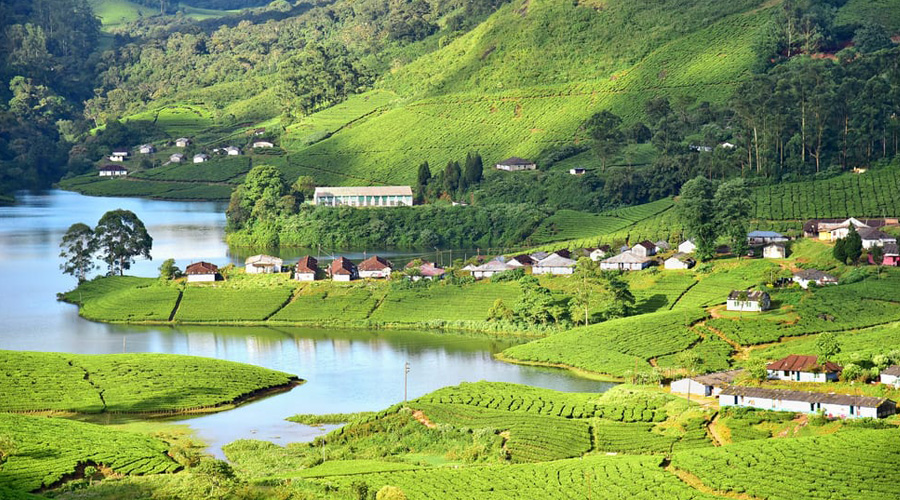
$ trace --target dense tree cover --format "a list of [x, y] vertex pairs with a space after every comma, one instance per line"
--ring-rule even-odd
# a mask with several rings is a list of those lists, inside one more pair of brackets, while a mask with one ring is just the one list
[[[433, 48], [434, 44], [418, 43], [425, 37], [453, 34], [489, 14], [501, 3], [497, 0], [464, 1], [460, 0], [344, 0], [332, 1], [317, 0], [292, 7], [276, 3], [222, 20], [198, 23], [178, 16], [166, 16], [141, 20], [129, 29], [128, 35], [118, 36], [116, 46], [103, 54], [99, 67], [100, 83], [97, 93], [87, 104], [87, 116], [99, 124], [139, 109], [150, 101], [163, 102], [186, 96], [194, 91], [220, 83], [243, 82], [241, 87], [229, 87], [228, 92], [204, 96], [222, 106], [272, 88], [286, 117], [292, 119], [328, 104], [333, 104], [370, 86], [376, 76]], [[459, 19], [439, 32], [438, 23], [449, 24], [448, 18]]]
[[64, 259], [64, 263], [59, 266], [64, 274], [69, 274], [77, 278], [79, 283], [85, 281], [88, 273], [96, 267], [93, 256], [97, 249], [97, 243], [93, 229], [82, 223], [75, 223], [67, 230], [60, 244], [61, 252], [59, 256]]
[[714, 255], [717, 239], [721, 236], [726, 237], [734, 254], [742, 257], [747, 251], [747, 222], [753, 209], [749, 189], [741, 179], [718, 183], [703, 177], [697, 177], [685, 183], [680, 191], [680, 198], [676, 206], [676, 211], [688, 237], [693, 239], [697, 247], [695, 253], [700, 260], [708, 260]]
[[80, 102], [90, 96], [93, 88], [92, 64], [99, 36], [99, 22], [94, 16], [87, 0], [11, 0], [0, 3], [0, 192], [25, 187], [46, 187], [66, 173], [70, 145], [87, 127], [80, 114]]

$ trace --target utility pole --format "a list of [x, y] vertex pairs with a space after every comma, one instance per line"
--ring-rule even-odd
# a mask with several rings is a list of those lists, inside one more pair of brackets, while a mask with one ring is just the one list
[[408, 361], [405, 363], [404, 376], [404, 402], [408, 401], [407, 400], [408, 379], [408, 375], [410, 371], [410, 365]]

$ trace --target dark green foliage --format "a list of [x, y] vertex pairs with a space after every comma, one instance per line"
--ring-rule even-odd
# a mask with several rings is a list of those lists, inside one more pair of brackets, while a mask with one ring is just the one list
[[64, 273], [76, 277], [80, 283], [86, 280], [87, 273], [96, 268], [93, 255], [97, 248], [97, 242], [93, 230], [84, 223], [76, 223], [69, 227], [60, 244], [61, 251], [60, 257], [66, 260], [60, 266]]
[[117, 274], [123, 275], [125, 270], [129, 269], [136, 256], [150, 259], [150, 251], [152, 247], [152, 237], [148, 234], [142, 221], [131, 211], [119, 209], [108, 212], [103, 215], [94, 230], [96, 244], [102, 260], [107, 263], [109, 275]]
[[675, 206], [680, 219], [685, 229], [687, 237], [693, 238], [697, 246], [696, 254], [699, 259], [706, 260], [713, 257], [718, 228], [717, 215], [714, 199], [716, 190], [714, 184], [706, 178], [698, 177], [685, 183], [681, 190], [679, 203]]
[[855, 49], [863, 53], [868, 53], [891, 47], [892, 43], [890, 37], [890, 33], [881, 25], [873, 23], [867, 23], [856, 30], [853, 40]]

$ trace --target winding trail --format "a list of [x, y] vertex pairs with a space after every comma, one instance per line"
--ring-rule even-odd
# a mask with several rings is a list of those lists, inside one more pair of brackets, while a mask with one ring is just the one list
[[714, 489], [704, 484], [700, 478], [690, 472], [676, 468], [670, 464], [664, 464], [664, 469], [673, 474], [690, 487], [706, 494], [726, 498], [738, 500], [765, 500], [759, 497], [755, 497], [748, 494], [729, 491], [722, 491]]

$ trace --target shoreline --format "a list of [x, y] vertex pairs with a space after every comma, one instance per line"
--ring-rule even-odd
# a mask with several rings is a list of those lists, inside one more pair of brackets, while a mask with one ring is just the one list
[[551, 368], [564, 369], [571, 372], [580, 377], [601, 382], [620, 383], [624, 383], [624, 379], [600, 372], [596, 372], [579, 368], [573, 366], [560, 363], [556, 363], [529, 361], [520, 360], [504, 356], [501, 352], [493, 355], [495, 359], [506, 363], [527, 366], [546, 367]]

